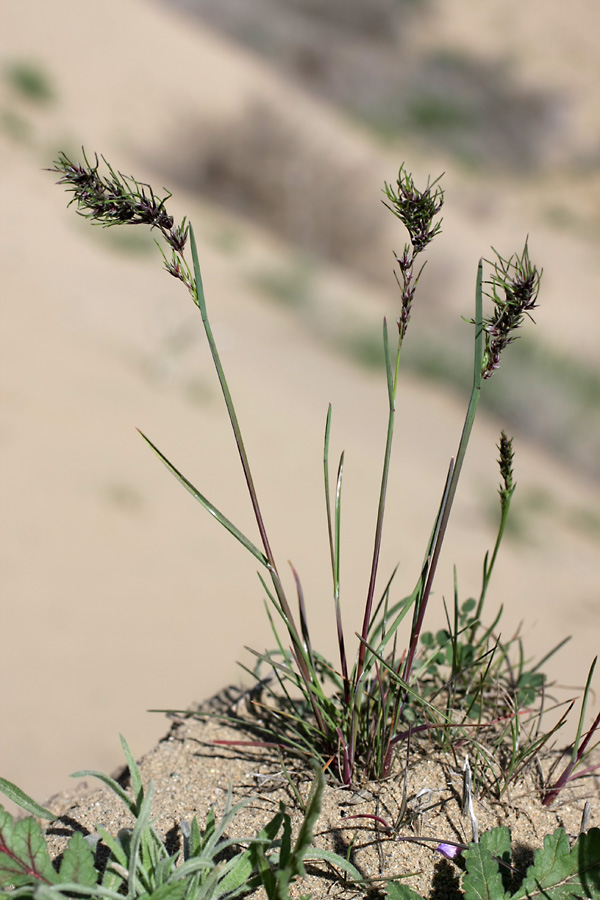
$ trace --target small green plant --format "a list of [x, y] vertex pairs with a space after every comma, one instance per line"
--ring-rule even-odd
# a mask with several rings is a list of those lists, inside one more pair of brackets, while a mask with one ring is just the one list
[[[586, 898], [593, 900], [600, 898], [600, 829], [594, 828], [578, 837], [572, 847], [564, 830], [559, 826], [552, 835], [545, 836], [543, 848], [537, 850], [532, 864], [523, 876], [512, 864], [511, 832], [507, 826], [500, 826], [482, 834], [480, 842], [465, 845], [460, 856], [461, 848], [456, 845], [440, 845], [438, 850], [453, 859], [459, 856], [463, 865], [461, 892], [453, 896], [467, 900], [522, 900], [539, 897], [548, 900], [564, 900]], [[403, 884], [391, 883], [387, 889], [388, 900], [424, 900], [421, 896]]]
[[[102, 226], [147, 225], [161, 236], [167, 247], [160, 245], [166, 271], [184, 284], [198, 307], [231, 423], [259, 534], [258, 543], [246, 535], [182, 474], [145, 435], [141, 435], [172, 474], [258, 561], [265, 574], [259, 576], [270, 605], [267, 609], [277, 649], [259, 654], [252, 674], [270, 695], [271, 705], [260, 710], [267, 738], [287, 749], [317, 760], [346, 785], [389, 775], [399, 745], [426, 734], [449, 753], [462, 740], [475, 747], [480, 775], [500, 794], [541, 749], [564, 720], [564, 715], [548, 733], [539, 733], [546, 686], [541, 667], [550, 654], [534, 665], [527, 663], [519, 637], [505, 644], [494, 634], [502, 611], [484, 625], [484, 607], [515, 487], [512, 442], [503, 432], [500, 441], [500, 518], [496, 543], [484, 562], [480, 596], [461, 603], [456, 579], [453, 614], [447, 613], [448, 627], [434, 636], [423, 629], [444, 538], [483, 387], [498, 369], [503, 353], [536, 306], [541, 274], [531, 261], [527, 242], [520, 254], [479, 263], [475, 295], [473, 371], [471, 393], [456, 457], [451, 460], [437, 515], [412, 591], [401, 600], [392, 601], [396, 571], [381, 586], [379, 569], [392, 450], [401, 355], [424, 265], [420, 258], [440, 232], [444, 195], [438, 178], [420, 190], [405, 167], [401, 166], [395, 185], [384, 185], [385, 205], [403, 224], [409, 237], [397, 259], [400, 299], [393, 340], [386, 319], [382, 326], [388, 402], [388, 417], [372, 556], [356, 659], [350, 663], [342, 619], [341, 570], [341, 505], [344, 465], [343, 452], [332, 481], [329, 458], [332, 411], [329, 407], [325, 426], [323, 466], [333, 605], [340, 657], [336, 666], [322, 656], [312, 638], [300, 575], [291, 567], [297, 614], [272, 550], [237, 415], [209, 319], [194, 232], [185, 219], [177, 225], [164, 206], [171, 194], [159, 199], [150, 186], [123, 175], [107, 164], [107, 174], [101, 174], [99, 159], [75, 163], [62, 153], [52, 169], [72, 195], [79, 214]], [[400, 627], [406, 618], [411, 620], [406, 642], [401, 641]], [[271, 680], [261, 678], [264, 665], [269, 667]], [[484, 314], [484, 295], [491, 304], [491, 312]]]
[[54, 91], [47, 75], [38, 63], [20, 60], [8, 64], [5, 68], [5, 77], [16, 92], [27, 99], [39, 104], [46, 104], [54, 98]]
[[[291, 821], [284, 804], [262, 830], [253, 837], [225, 837], [234, 826], [236, 814], [250, 801], [246, 800], [232, 806], [230, 788], [223, 816], [217, 820], [213, 807], [208, 812], [204, 828], [200, 828], [196, 817], [190, 822], [182, 822], [183, 852], [171, 853], [152, 825], [151, 815], [153, 783], [144, 788], [139, 769], [125, 740], [121, 739], [129, 770], [132, 796], [111, 777], [95, 771], [76, 772], [73, 777], [93, 776], [98, 778], [116, 794], [134, 819], [133, 827], [122, 829], [115, 838], [100, 825], [91, 841], [77, 831], [70, 838], [57, 870], [53, 865], [40, 824], [32, 816], [16, 821], [0, 805], [0, 898], [33, 898], [43, 900], [80, 896], [103, 900], [119, 900], [124, 895], [133, 900], [223, 900], [249, 893], [262, 884], [269, 900], [288, 900], [290, 885], [294, 879], [305, 874], [303, 860], [307, 858], [326, 860], [360, 881], [360, 874], [351, 863], [331, 852], [312, 848], [314, 826], [319, 816], [324, 785], [323, 775], [318, 768], [296, 841], [292, 841]], [[0, 778], [0, 790], [32, 815], [52, 820], [54, 816], [9, 782]], [[94, 848], [100, 838], [110, 854], [108, 861], [97, 862]]]

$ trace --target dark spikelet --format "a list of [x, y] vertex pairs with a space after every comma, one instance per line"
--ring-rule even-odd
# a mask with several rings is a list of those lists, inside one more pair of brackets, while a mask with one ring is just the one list
[[84, 152], [83, 163], [71, 161], [62, 151], [50, 170], [60, 175], [57, 183], [66, 187], [73, 195], [70, 203], [76, 203], [78, 213], [105, 227], [121, 224], [144, 225], [159, 229], [168, 243], [178, 252], [183, 252], [187, 239], [188, 229], [184, 220], [179, 226], [175, 226], [173, 217], [166, 210], [165, 203], [171, 196], [169, 192], [162, 198], [157, 197], [150, 186], [117, 172], [104, 160], [109, 175], [101, 175], [99, 171], [100, 164], [97, 154], [92, 165]]
[[103, 175], [99, 172], [100, 162], [96, 154], [92, 165], [83, 150], [83, 163], [71, 161], [62, 151], [50, 171], [61, 175], [57, 182], [73, 194], [69, 204], [76, 204], [78, 214], [106, 228], [117, 225], [143, 225], [158, 229], [173, 253], [168, 259], [159, 243], [166, 271], [183, 283], [197, 300], [195, 282], [184, 254], [189, 232], [189, 226], [184, 218], [178, 226], [165, 207], [165, 203], [172, 195], [168, 192], [160, 199], [149, 185], [138, 181], [115, 170], [102, 158], [108, 174]]
[[400, 338], [404, 338], [410, 317], [415, 290], [424, 266], [415, 274], [414, 263], [418, 254], [422, 252], [441, 230], [441, 220], [434, 223], [434, 218], [443, 206], [444, 194], [439, 184], [440, 176], [432, 182], [428, 182], [424, 190], [420, 192], [415, 186], [413, 177], [402, 164], [399, 171], [395, 189], [386, 183], [384, 189], [384, 193], [388, 201], [383, 203], [405, 226], [410, 236], [410, 244], [405, 244], [402, 255], [394, 255], [400, 271], [400, 277], [395, 276], [401, 291], [401, 312], [397, 322]]
[[489, 288], [488, 295], [495, 305], [492, 314], [484, 319], [485, 347], [482, 370], [482, 377], [488, 379], [499, 366], [501, 354], [505, 348], [517, 338], [516, 332], [523, 323], [525, 316], [531, 317], [531, 313], [536, 307], [542, 273], [531, 263], [527, 240], [522, 255], [514, 254], [506, 260], [494, 250], [497, 260], [491, 261], [492, 273], [488, 283]]
[[512, 444], [513, 439], [507, 437], [506, 433], [502, 430], [498, 449], [500, 454], [498, 461], [502, 482], [499, 489], [500, 500], [502, 508], [504, 508], [514, 492], [516, 485], [514, 481], [513, 464], [514, 453]]

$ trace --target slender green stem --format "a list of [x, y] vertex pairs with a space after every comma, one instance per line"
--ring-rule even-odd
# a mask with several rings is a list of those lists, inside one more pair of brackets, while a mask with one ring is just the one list
[[[194, 299], [200, 311], [204, 328], [232, 427], [251, 501], [278, 601], [294, 646], [293, 653], [304, 681], [308, 685], [315, 682], [316, 676], [314, 670], [310, 671], [288, 601], [284, 591], [267, 534], [244, 443], [233, 401], [222, 365], [208, 316], [194, 231], [190, 223], [190, 241], [194, 271], [195, 283]], [[326, 733], [324, 720], [311, 691], [309, 691], [310, 701], [319, 727]]]
[[386, 498], [394, 430], [395, 406], [402, 341], [402, 334], [399, 334], [394, 368], [392, 371], [387, 326], [387, 321], [384, 317], [383, 334], [389, 405], [388, 422], [374, 542], [373, 554], [358, 657], [353, 676], [353, 698], [347, 756], [349, 760], [350, 777], [352, 774], [357, 738], [359, 712], [362, 691], [361, 680], [364, 671], [367, 648], [367, 641], [371, 623], [372, 609], [380, 554]]
[[[200, 311], [203, 324], [229, 416], [255, 516], [266, 556], [269, 562], [269, 566], [273, 572], [277, 574], [277, 569], [266, 531], [242, 435], [234, 405], [208, 317], [194, 232], [190, 224], [190, 239], [195, 278], [196, 290], [194, 298]], [[286, 599], [284, 609], [287, 605]]]
[[340, 593], [340, 546], [341, 524], [341, 495], [344, 459], [344, 453], [341, 454], [337, 473], [334, 512], [332, 517], [329, 472], [329, 445], [332, 409], [331, 403], [328, 408], [325, 430], [323, 460], [328, 537], [332, 573], [334, 608], [335, 612], [338, 644], [345, 702], [349, 708], [350, 702], [350, 686], [341, 612]]
[[591, 684], [598, 657], [595, 657], [590, 667], [583, 695], [581, 708], [576, 735], [572, 745], [571, 759], [559, 777], [548, 790], [542, 802], [544, 806], [550, 805], [573, 777], [573, 773], [583, 758], [589, 743], [600, 726], [600, 712], [596, 717], [589, 730], [581, 742], [584, 724], [586, 709], [591, 689]]
[[374, 542], [373, 554], [362, 629], [361, 634], [362, 640], [360, 644], [357, 665], [355, 671], [354, 683], [357, 687], [363, 672], [367, 647], [366, 643], [371, 622], [371, 616], [380, 554], [389, 472], [394, 431], [395, 409], [399, 367], [402, 343], [402, 336], [399, 337], [396, 353], [395, 364], [393, 375], [390, 363], [387, 323], [384, 318], [384, 343], [388, 388], [389, 413], [386, 439]]
[[476, 414], [480, 396], [482, 376], [483, 346], [483, 324], [482, 304], [483, 282], [483, 261], [479, 261], [476, 289], [474, 370], [472, 390], [454, 466], [453, 466], [447, 492], [440, 510], [437, 534], [422, 595], [417, 601], [417, 615], [412, 629], [410, 646], [404, 670], [404, 682], [409, 682], [413, 664], [427, 606], [441, 551], [452, 506]]
[[478, 602], [473, 616], [474, 620], [470, 633], [469, 640], [472, 643], [480, 625], [480, 620], [488, 588], [498, 553], [503, 537], [510, 507], [511, 494], [510, 493], [502, 507], [499, 527], [493, 551], [489, 564], [487, 554], [484, 563], [482, 581], [482, 585]]

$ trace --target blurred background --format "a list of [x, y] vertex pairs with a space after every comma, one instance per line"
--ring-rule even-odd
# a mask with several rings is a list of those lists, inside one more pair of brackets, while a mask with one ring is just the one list
[[544, 666], [568, 697], [583, 684], [599, 643], [600, 453], [600, 107], [598, 103], [600, 7], [588, 0], [572, 0], [568, 13], [554, 0], [368, 0], [105, 0], [100, 6], [67, 0], [4, 0], [0, 12], [0, 178], [2, 202], [1, 506], [0, 773], [42, 801], [67, 785], [69, 772], [86, 767], [110, 771], [120, 763], [119, 731], [139, 756], [168, 730], [164, 717], [146, 710], [184, 707], [244, 677], [235, 663], [272, 644], [254, 562], [170, 477], [134, 431], [139, 426], [223, 512], [253, 538], [256, 532], [232, 438], [197, 312], [182, 287], [164, 273], [151, 236], [132, 229], [99, 230], [66, 209], [68, 197], [46, 170], [60, 152], [102, 154], [119, 170], [172, 192], [170, 211], [195, 223], [212, 322], [238, 408], [274, 548], [282, 569], [290, 558], [302, 577], [312, 629], [331, 658], [335, 645], [322, 484], [322, 440], [327, 404], [333, 403], [332, 458], [346, 449], [341, 599], [348, 640], [360, 626], [368, 574], [386, 423], [386, 394], [380, 337], [382, 317], [398, 314], [392, 256], [406, 241], [402, 228], [381, 203], [383, 182], [393, 182], [404, 160], [420, 185], [444, 172], [444, 231], [430, 249], [405, 347], [380, 586], [399, 562], [396, 600], [412, 589], [462, 425], [471, 371], [471, 318], [478, 258], [521, 251], [528, 234], [531, 257], [544, 271], [540, 309], [485, 390], [440, 568], [430, 625], [443, 624], [442, 598], [452, 598], [452, 565], [456, 563], [461, 601], [479, 591], [483, 555], [493, 544], [498, 517], [496, 446], [502, 427], [515, 436], [517, 493], [488, 601], [490, 618], [503, 603], [502, 636], [507, 640], [520, 626], [528, 655], [539, 658], [570, 633], [574, 639]]

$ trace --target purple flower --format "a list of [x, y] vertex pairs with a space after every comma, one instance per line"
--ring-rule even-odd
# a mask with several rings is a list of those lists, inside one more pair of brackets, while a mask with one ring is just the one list
[[462, 847], [452, 844], [444, 843], [440, 843], [436, 848], [437, 851], [441, 853], [444, 857], [448, 859], [453, 860], [462, 852]]

